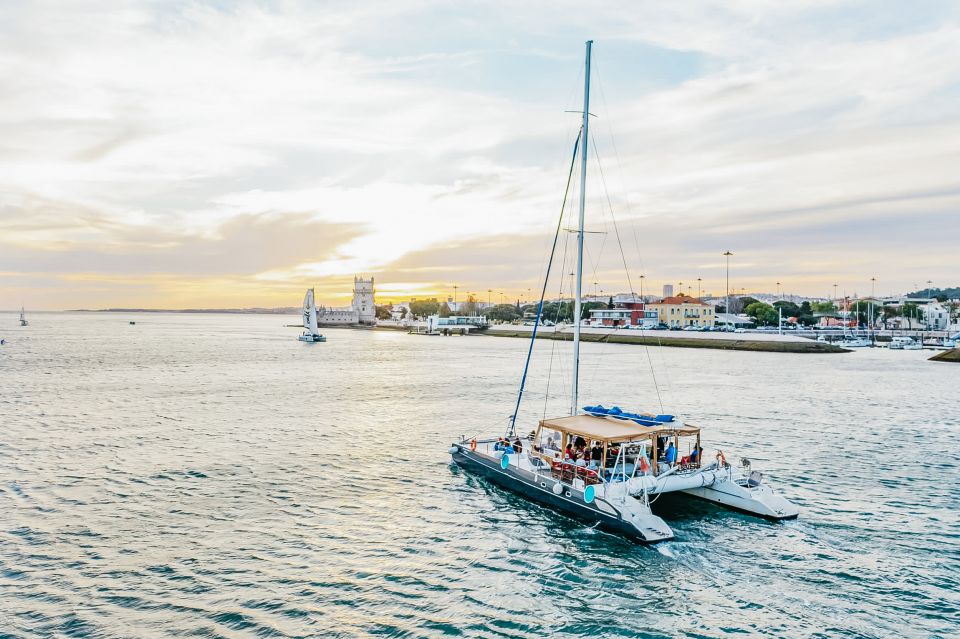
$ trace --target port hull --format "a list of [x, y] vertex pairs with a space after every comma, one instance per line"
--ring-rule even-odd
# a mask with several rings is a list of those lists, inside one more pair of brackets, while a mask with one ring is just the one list
[[[565, 490], [560, 496], [553, 493], [552, 488], [556, 481], [549, 477], [541, 475], [538, 482], [536, 476], [527, 471], [511, 467], [505, 470], [493, 461], [472, 453], [457, 445], [458, 451], [452, 454], [453, 461], [469, 472], [483, 477], [500, 487], [553, 508], [587, 523], [597, 525], [604, 530], [625, 536], [644, 544], [651, 544], [672, 539], [672, 534], [648, 538], [629, 521], [624, 519], [620, 512], [608, 502], [598, 498], [591, 504], [583, 502], [583, 492], [566, 485]], [[605, 505], [616, 514], [609, 514], [600, 510]]]

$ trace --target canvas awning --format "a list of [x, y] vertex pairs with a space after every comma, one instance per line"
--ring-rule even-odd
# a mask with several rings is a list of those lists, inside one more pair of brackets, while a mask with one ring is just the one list
[[677, 421], [659, 424], [655, 426], [645, 426], [632, 421], [605, 416], [580, 415], [548, 419], [540, 421], [541, 427], [581, 436], [586, 439], [610, 442], [622, 442], [643, 439], [663, 434], [694, 435], [699, 432], [700, 428]]

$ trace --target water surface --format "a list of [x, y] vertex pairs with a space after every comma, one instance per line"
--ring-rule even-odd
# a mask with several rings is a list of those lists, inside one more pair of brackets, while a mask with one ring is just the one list
[[[654, 507], [675, 530], [676, 540], [650, 548], [604, 533], [503, 491], [450, 465], [448, 443], [462, 434], [501, 432], [511, 411], [526, 341], [493, 337], [435, 338], [383, 331], [329, 330], [327, 344], [300, 344], [288, 318], [273, 316], [36, 313], [27, 328], [16, 327], [16, 315], [0, 314], [0, 425], [0, 637], [148, 637], [454, 636], [485, 637], [723, 637], [955, 637], [960, 617], [960, 457], [955, 436], [960, 426], [960, 366], [927, 362], [930, 353], [871, 350], [844, 355], [796, 355], [585, 344], [581, 402], [674, 412], [703, 427], [707, 454], [721, 447], [732, 461], [745, 456], [802, 509], [799, 521], [773, 524], [680, 496], [663, 496]], [[529, 398], [518, 421], [529, 431], [539, 417], [564, 413], [569, 379], [568, 344], [537, 344]]]

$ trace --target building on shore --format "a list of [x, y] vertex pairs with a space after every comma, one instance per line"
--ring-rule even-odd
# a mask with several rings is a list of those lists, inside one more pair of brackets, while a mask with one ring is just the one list
[[655, 311], [659, 322], [671, 328], [681, 328], [689, 326], [702, 327], [713, 327], [715, 323], [715, 310], [713, 306], [706, 303], [697, 298], [689, 297], [682, 294], [674, 297], [666, 296], [662, 300], [645, 305], [648, 311]]
[[329, 308], [321, 306], [317, 309], [318, 326], [372, 326], [376, 324], [376, 316], [374, 278], [364, 279], [355, 276], [352, 302], [350, 307], [342, 308]]
[[654, 326], [658, 323], [656, 312], [648, 309], [642, 301], [622, 301], [618, 303], [615, 298], [614, 308], [594, 308], [589, 311], [590, 317], [585, 323], [590, 326], [603, 327], [601, 326], [620, 327], [633, 326], [647, 328]]

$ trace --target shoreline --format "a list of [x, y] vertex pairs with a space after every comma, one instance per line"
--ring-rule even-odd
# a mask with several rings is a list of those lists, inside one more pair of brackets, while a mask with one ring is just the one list
[[[764, 340], [718, 337], [709, 339], [668, 336], [629, 335], [611, 331], [604, 334], [589, 332], [581, 332], [581, 341], [586, 342], [631, 344], [635, 345], [658, 346], [763, 352], [796, 353], [846, 353], [850, 350], [826, 343], [809, 340]], [[530, 338], [530, 331], [508, 330], [488, 330], [478, 334], [499, 337]], [[572, 341], [572, 333], [564, 332], [538, 332], [537, 339], [551, 339], [565, 341]]]

